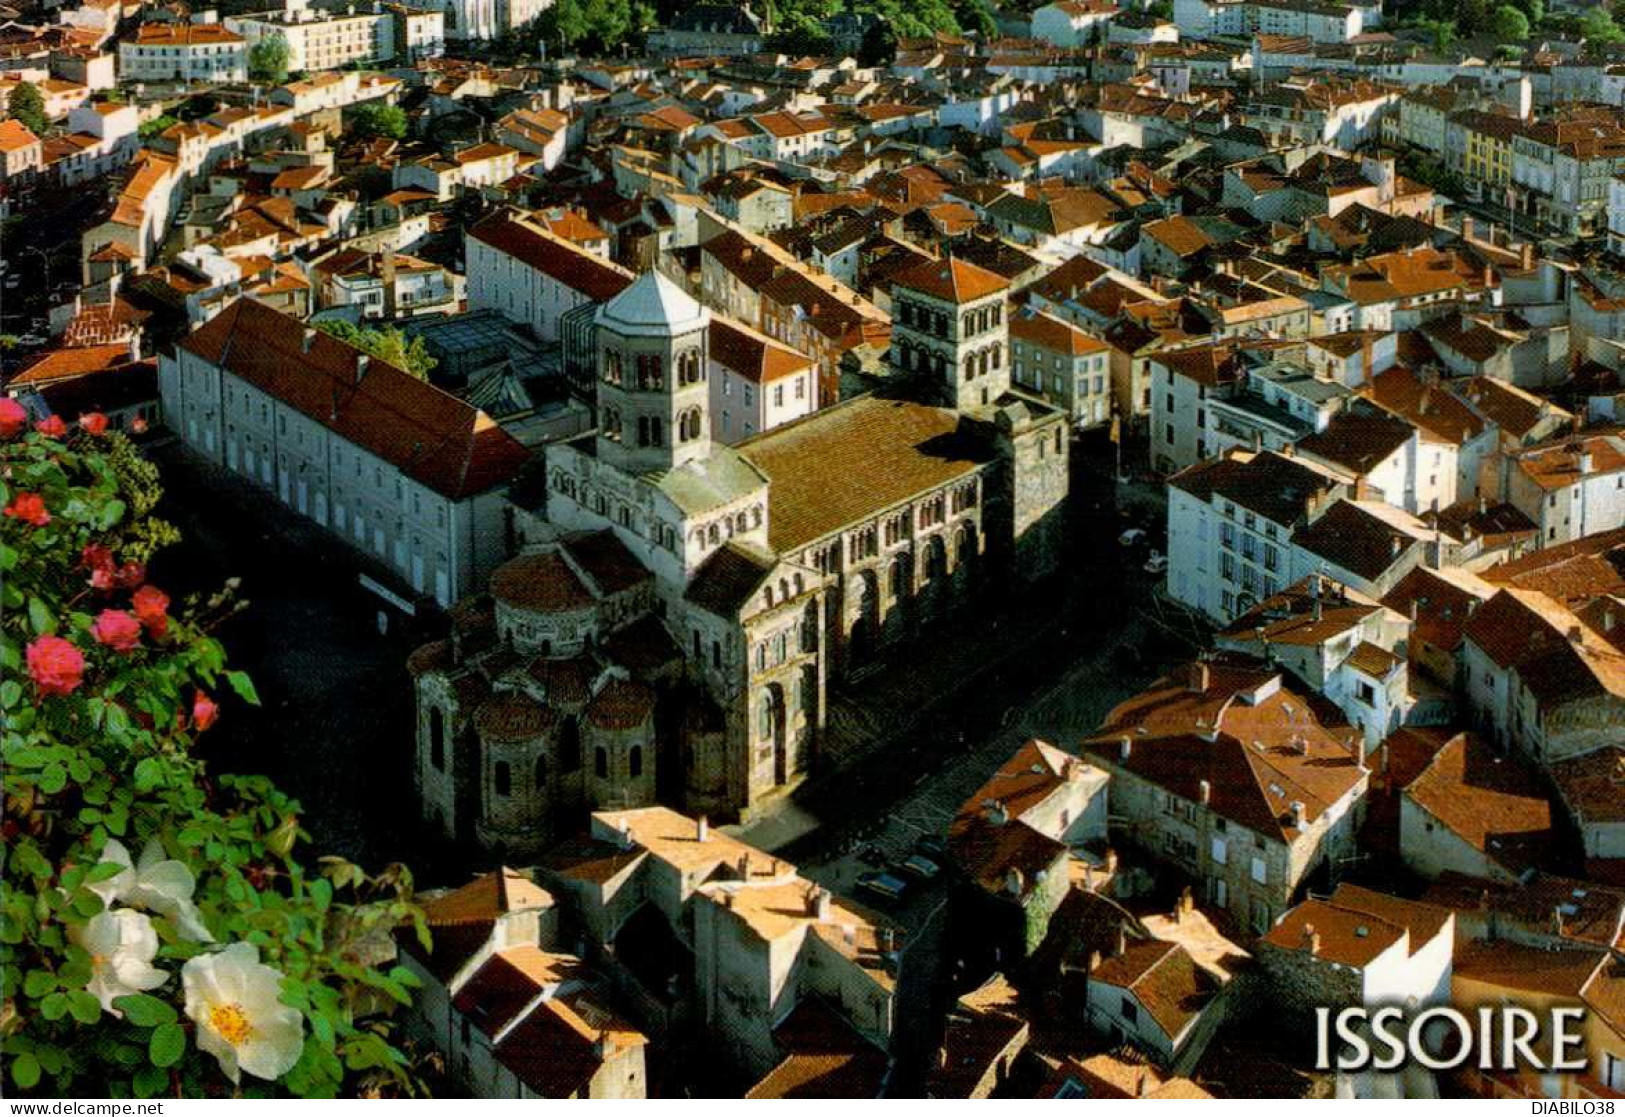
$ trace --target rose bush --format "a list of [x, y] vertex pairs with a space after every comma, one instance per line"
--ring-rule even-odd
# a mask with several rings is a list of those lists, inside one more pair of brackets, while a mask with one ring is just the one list
[[419, 1089], [410, 1059], [394, 1042], [388, 1007], [409, 1003], [411, 975], [393, 963], [392, 933], [408, 923], [428, 942], [406, 870], [396, 865], [374, 878], [339, 858], [321, 858], [315, 871], [294, 854], [301, 839], [297, 805], [260, 776], [211, 775], [191, 750], [195, 737], [222, 719], [221, 691], [258, 702], [249, 678], [229, 669], [212, 629], [240, 606], [230, 591], [177, 604], [146, 580], [148, 562], [176, 533], [150, 514], [159, 496], [155, 469], [99, 415], [29, 424], [12, 401], [0, 401], [0, 752], [4, 762], [3, 893], [0, 897], [0, 1046], [13, 1091], [59, 1095], [168, 1096], [403, 1094]]

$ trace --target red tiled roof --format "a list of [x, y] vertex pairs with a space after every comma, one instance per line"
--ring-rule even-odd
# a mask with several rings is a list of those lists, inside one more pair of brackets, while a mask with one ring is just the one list
[[359, 350], [252, 299], [240, 299], [180, 343], [181, 347], [264, 391], [444, 496], [459, 500], [485, 492], [511, 479], [531, 454], [484, 412], [377, 358], [369, 359], [363, 375], [357, 373]]

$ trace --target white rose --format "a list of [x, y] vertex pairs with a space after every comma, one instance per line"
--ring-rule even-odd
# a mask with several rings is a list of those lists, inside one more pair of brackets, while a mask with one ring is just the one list
[[147, 915], [129, 909], [101, 912], [71, 932], [75, 941], [90, 954], [93, 974], [86, 990], [98, 998], [104, 1010], [118, 1017], [124, 1015], [112, 1004], [116, 998], [157, 988], [166, 982], [170, 974], [151, 965], [159, 947], [158, 937]]
[[101, 896], [108, 908], [119, 901], [166, 916], [181, 936], [193, 942], [210, 943], [215, 941], [203, 922], [192, 900], [196, 881], [190, 869], [181, 861], [165, 858], [160, 842], [154, 836], [144, 847], [139, 865], [134, 864], [126, 847], [114, 838], [106, 841], [101, 857], [102, 863], [111, 862], [124, 866], [121, 872], [110, 878], [86, 886]]
[[303, 1021], [299, 1011], [280, 1002], [280, 985], [284, 975], [259, 961], [256, 946], [238, 941], [217, 953], [200, 955], [187, 961], [182, 969], [186, 1013], [197, 1025], [197, 1046], [217, 1058], [224, 1073], [235, 1083], [240, 1079], [239, 1070], [272, 1081], [289, 1071], [299, 1059], [303, 1045]]

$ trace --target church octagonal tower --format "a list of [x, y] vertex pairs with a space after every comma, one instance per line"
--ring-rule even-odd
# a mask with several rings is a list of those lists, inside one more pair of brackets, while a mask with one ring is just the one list
[[599, 361], [597, 454], [604, 461], [632, 475], [667, 471], [710, 454], [707, 371], [709, 311], [657, 271], [648, 271], [597, 311], [595, 318]]

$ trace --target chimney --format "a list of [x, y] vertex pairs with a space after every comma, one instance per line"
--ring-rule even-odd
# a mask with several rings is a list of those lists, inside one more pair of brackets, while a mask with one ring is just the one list
[[1199, 802], [1204, 806], [1209, 805], [1211, 794], [1211, 785], [1208, 780], [1204, 779], [1199, 781], [1198, 787], [1199, 797]]
[[1013, 867], [1007, 870], [1004, 883], [1006, 891], [1014, 896], [1021, 896], [1024, 884], [1023, 875], [1019, 869]]
[[634, 845], [630, 825], [624, 818], [617, 822], [617, 834], [620, 847], [624, 850], [630, 850]]
[[1410, 603], [1409, 612], [1409, 618], [1413, 626], [1418, 619], [1419, 614], [1420, 602], [1420, 598], [1413, 598]]
[[1552, 921], [1553, 933], [1559, 936], [1565, 935], [1565, 922], [1563, 913], [1560, 906], [1554, 906], [1552, 913]]
[[1136, 1085], [1136, 1098], [1146, 1098], [1151, 1092], [1151, 1081], [1149, 1072], [1143, 1069], [1139, 1074]]
[[1302, 830], [1306, 822], [1306, 804], [1300, 800], [1293, 800], [1290, 805], [1291, 813], [1294, 827], [1300, 830]]
[[1115, 876], [1118, 865], [1118, 856], [1114, 849], [1108, 848], [1105, 857], [1105, 871], [1109, 877]]
[[1581, 626], [1577, 624], [1570, 627], [1568, 631], [1568, 638], [1571, 643], [1578, 645], [1583, 643], [1583, 631]]
[[1098, 969], [1103, 959], [1100, 951], [1096, 950], [1090, 952], [1088, 956], [1088, 970], [1092, 973]]
[[1312, 956], [1319, 956], [1321, 945], [1321, 938], [1313, 924], [1305, 924], [1303, 928], [1303, 949]]
[[1120, 762], [1126, 762], [1129, 758], [1132, 751], [1132, 738], [1125, 736], [1120, 739]]
[[1578, 455], [1578, 470], [1583, 475], [1588, 475], [1592, 472], [1594, 461], [1591, 451], [1587, 448], [1582, 448]]
[[303, 330], [302, 351], [307, 354], [310, 352], [316, 338], [318, 331], [312, 327], [308, 327]]
[[397, 273], [395, 251], [393, 247], [387, 247], [382, 252], [380, 275], [383, 286], [384, 314], [385, 318], [392, 321], [396, 317], [397, 309], [396, 283]]
[[696, 821], [696, 842], [703, 843], [707, 841], [709, 831], [708, 818], [704, 815], [700, 815]]
[[1463, 215], [1461, 222], [1461, 235], [1464, 240], [1472, 240], [1475, 234], [1475, 223], [1473, 217]]
[[1400, 554], [1403, 548], [1403, 544], [1401, 539], [1398, 535], [1391, 537], [1391, 553], [1393, 557], [1397, 558]]
[[1210, 681], [1208, 665], [1199, 659], [1189, 664], [1187, 668], [1187, 689], [1193, 693], [1205, 693], [1208, 688]]
[[832, 899], [830, 891], [820, 886], [815, 886], [808, 891], [808, 913], [819, 922], [825, 922], [829, 919]]
[[1113, 957], [1120, 957], [1126, 953], [1128, 943], [1127, 932], [1126, 928], [1121, 924], [1118, 925]]
[[1191, 887], [1187, 885], [1181, 889], [1178, 904], [1178, 910], [1181, 916], [1191, 914], [1194, 910], [1194, 899]]
[[370, 355], [366, 353], [358, 353], [356, 357], [355, 380], [358, 385], [361, 383], [368, 369], [370, 359]]
[[1527, 241], [1520, 246], [1520, 270], [1527, 271], [1533, 270], [1535, 255], [1533, 242]]
[[994, 826], [1001, 826], [1009, 822], [1009, 813], [1007, 807], [1000, 801], [996, 799], [990, 799], [984, 802], [987, 821]]

